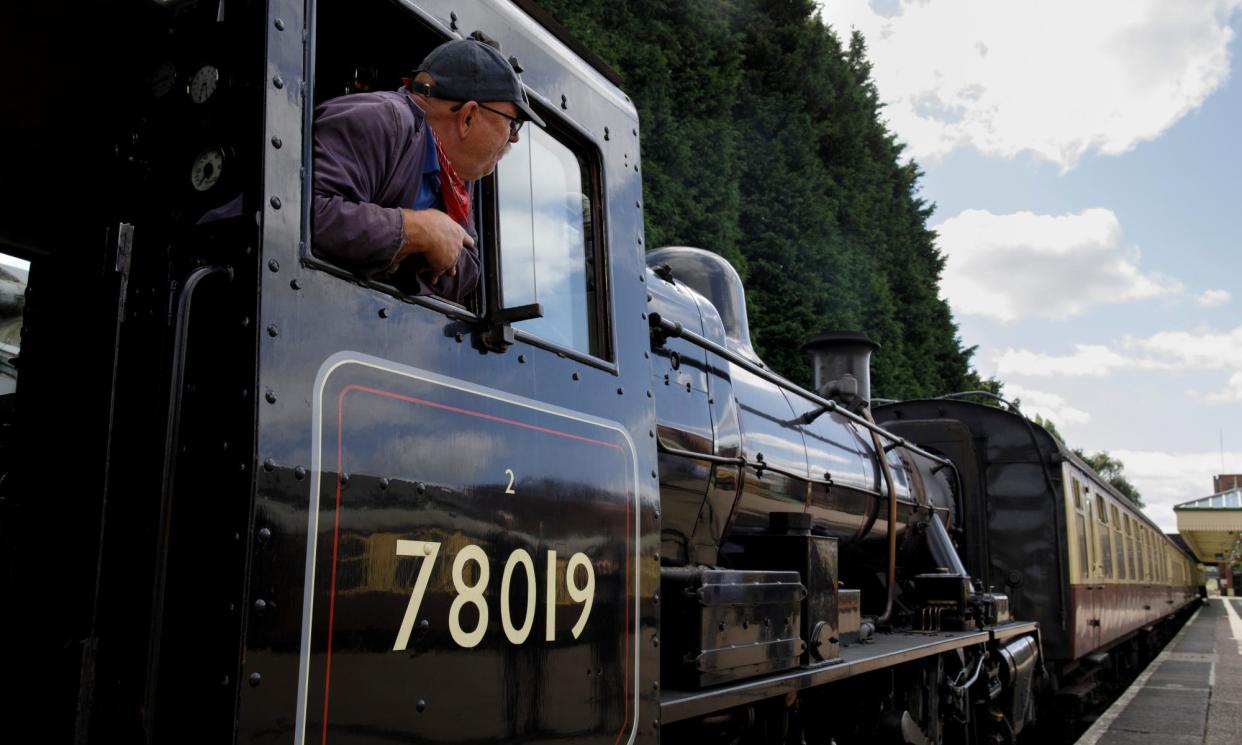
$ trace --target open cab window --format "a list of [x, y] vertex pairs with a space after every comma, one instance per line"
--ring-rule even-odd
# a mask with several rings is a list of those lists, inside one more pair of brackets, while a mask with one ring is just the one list
[[[461, 318], [506, 325], [515, 339], [607, 368], [613, 361], [607, 311], [604, 213], [601, 157], [590, 136], [546, 106], [538, 107], [548, 129], [527, 123], [494, 174], [474, 184], [474, 223], [478, 230], [479, 286], [454, 304], [436, 296], [414, 297], [408, 294], [416, 290], [397, 276], [368, 279], [307, 250], [303, 255], [307, 263], [366, 285]], [[314, 105], [342, 95], [397, 90], [410, 69], [446, 38], [410, 9], [387, 0], [335, 1], [319, 4], [314, 81]], [[504, 312], [539, 303], [541, 317]]]
[[4, 254], [0, 254], [0, 395], [10, 394], [16, 391], [18, 358], [20, 351], [25, 299], [25, 292], [29, 270], [29, 262]]
[[547, 131], [529, 124], [509, 154], [499, 163], [496, 174], [498, 206], [498, 235], [503, 304], [508, 307], [540, 303], [544, 316], [514, 323], [515, 328], [555, 345], [595, 357], [606, 357], [606, 345], [601, 331], [600, 276], [595, 178], [590, 160]]

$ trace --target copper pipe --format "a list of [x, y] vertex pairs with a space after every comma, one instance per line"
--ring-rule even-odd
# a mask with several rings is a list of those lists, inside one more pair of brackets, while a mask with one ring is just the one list
[[[897, 503], [896, 486], [885, 451], [876, 432], [871, 430], [871, 435], [885, 480], [888, 486], [889, 513], [888, 522], [888, 558], [887, 581], [887, 598], [884, 612], [876, 621], [876, 625], [887, 624], [890, 620], [894, 604], [896, 584], [897, 514]], [[875, 424], [870, 408], [866, 407], [862, 411], [864, 417], [873, 425]]]

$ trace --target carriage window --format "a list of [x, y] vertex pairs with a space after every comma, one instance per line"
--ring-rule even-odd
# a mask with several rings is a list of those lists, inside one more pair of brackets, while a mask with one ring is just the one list
[[1113, 577], [1113, 567], [1112, 544], [1108, 519], [1107, 506], [1100, 495], [1096, 495], [1097, 516], [1101, 526], [1099, 532], [1102, 572], [1104, 577], [1109, 578]]
[[1110, 505], [1111, 525], [1113, 533], [1113, 544], [1116, 556], [1116, 563], [1118, 567], [1117, 575], [1119, 579], [1129, 579], [1126, 551], [1123, 529], [1120, 514], [1116, 505]]
[[515, 327], [566, 348], [597, 356], [605, 355], [599, 320], [598, 261], [599, 212], [594, 196], [594, 182], [590, 162], [548, 132], [536, 126], [528, 126], [508, 156], [498, 165], [499, 229], [503, 299], [506, 308], [538, 302], [542, 304], [544, 317], [515, 323]]

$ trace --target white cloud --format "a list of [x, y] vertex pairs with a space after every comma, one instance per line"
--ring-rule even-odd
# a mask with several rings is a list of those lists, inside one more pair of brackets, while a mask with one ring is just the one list
[[[1104, 377], [1120, 369], [1169, 370], [1201, 370], [1242, 369], [1242, 325], [1230, 331], [1200, 330], [1196, 331], [1165, 331], [1143, 338], [1127, 336], [1114, 346], [1082, 344], [1075, 345], [1072, 353], [1063, 355], [1049, 354], [1023, 349], [1007, 348], [994, 357], [998, 375], [1095, 377]], [[1230, 380], [1230, 386], [1242, 386], [1242, 373], [1238, 373]], [[1233, 400], [1232, 393], [1226, 399], [1215, 393], [1212, 400]]]
[[1038, 2], [967, 0], [952, 2], [908, 0], [886, 3], [894, 12], [876, 12], [874, 0], [821, 0], [822, 18], [847, 42], [851, 27], [865, 35], [876, 83], [892, 128], [919, 160], [939, 157], [961, 147], [972, 147], [987, 155], [1010, 157], [1026, 151], [1069, 170], [1090, 150], [1117, 155], [1158, 137], [1227, 81], [1233, 32], [1228, 22], [1242, 0], [1199, 0], [1190, 3], [1161, 0], [1042, 0]]
[[996, 359], [997, 374], [1001, 376], [1020, 375], [1043, 377], [1049, 376], [1094, 377], [1105, 377], [1117, 369], [1152, 365], [1151, 361], [1142, 361], [1120, 354], [1104, 345], [1093, 345], [1075, 344], [1074, 352], [1068, 355], [1051, 355], [1023, 349], [1006, 348]]
[[1053, 393], [1032, 389], [1012, 383], [1006, 383], [1004, 389], [1005, 396], [1010, 399], [1020, 399], [1022, 413], [1033, 419], [1036, 415], [1060, 425], [1087, 424], [1091, 418], [1089, 413], [1074, 407], [1060, 395]]
[[1208, 289], [1198, 296], [1197, 303], [1203, 307], [1213, 307], [1225, 304], [1229, 302], [1231, 298], [1231, 294], [1227, 291], [1222, 289]]
[[1242, 473], [1242, 451], [1224, 452], [1214, 451], [1177, 453], [1154, 451], [1115, 450], [1109, 454], [1125, 463], [1124, 474], [1140, 492], [1146, 505], [1145, 512], [1168, 533], [1177, 530], [1172, 505], [1210, 495], [1213, 490], [1212, 475], [1224, 473]]
[[1124, 243], [1120, 223], [1112, 210], [1097, 208], [1067, 215], [1039, 215], [1028, 212], [999, 215], [983, 210], [967, 210], [937, 226], [939, 246], [947, 258], [941, 291], [958, 314], [984, 316], [1007, 322], [1030, 316], [1054, 319], [1068, 319], [1095, 305], [1150, 298], [1182, 291], [1179, 282], [1139, 271], [1139, 250]]
[[1220, 332], [1208, 329], [1193, 331], [1170, 331], [1160, 332], [1146, 338], [1126, 337], [1122, 340], [1122, 346], [1131, 350], [1136, 350], [1165, 360], [1170, 364], [1182, 369], [1197, 368], [1205, 369], [1242, 368], [1242, 325], [1230, 331]]
[[1234, 373], [1228, 381], [1224, 390], [1205, 396], [1206, 401], [1227, 403], [1234, 402], [1242, 402], [1242, 371]]

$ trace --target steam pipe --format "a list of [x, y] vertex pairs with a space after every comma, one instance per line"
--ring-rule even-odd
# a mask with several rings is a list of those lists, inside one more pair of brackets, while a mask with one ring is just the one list
[[[870, 430], [878, 459], [888, 487], [889, 514], [888, 519], [888, 557], [887, 580], [887, 598], [884, 612], [876, 621], [876, 625], [890, 623], [895, 598], [896, 580], [897, 514], [896, 486], [887, 457], [887, 451], [881, 446], [877, 428]], [[869, 407], [862, 409], [863, 416], [874, 428], [875, 423]]]
[[[950, 460], [933, 454], [882, 428], [871, 419], [857, 415], [835, 402], [804, 389], [760, 366], [727, 348], [683, 327], [681, 323], [665, 319], [658, 313], [649, 313], [648, 320], [653, 333], [667, 337], [682, 338], [694, 345], [723, 358], [781, 389], [799, 396], [829, 412], [834, 413], [910, 452], [915, 453], [938, 464], [951, 465]], [[664, 340], [660, 338], [653, 341], [657, 346]]]

